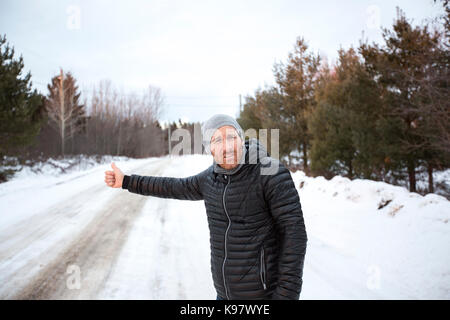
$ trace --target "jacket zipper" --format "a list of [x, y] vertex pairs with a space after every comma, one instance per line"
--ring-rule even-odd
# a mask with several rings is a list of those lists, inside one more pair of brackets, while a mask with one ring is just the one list
[[264, 250], [264, 246], [262, 246], [261, 254], [260, 257], [261, 257], [260, 262], [261, 265], [260, 270], [260, 276], [261, 280], [264, 290], [266, 290], [267, 289], [266, 284], [266, 274], [265, 267]]
[[[227, 184], [224, 189], [223, 196], [223, 204], [225, 212], [227, 216], [229, 222], [226, 230], [225, 237], [224, 246], [225, 244], [225, 254], [222, 269], [224, 285], [226, 296], [229, 301], [229, 297], [227, 288], [226, 284], [224, 268], [225, 268], [225, 264], [227, 257], [227, 236], [229, 229], [231, 225], [231, 221], [227, 211], [226, 209], [225, 200], [225, 194], [228, 186], [230, 182], [230, 178], [228, 176], [228, 180]], [[225, 177], [226, 178], [227, 178], [226, 174]]]

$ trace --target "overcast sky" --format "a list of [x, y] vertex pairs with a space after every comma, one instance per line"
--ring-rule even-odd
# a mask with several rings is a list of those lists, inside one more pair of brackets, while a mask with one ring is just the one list
[[434, 4], [432, 0], [412, 0], [295, 1], [130, 1], [36, 1], [0, 0], [0, 34], [6, 34], [8, 42], [15, 47], [16, 52], [23, 55], [26, 69], [31, 70], [34, 86], [43, 93], [47, 94], [46, 85], [61, 67], [66, 71], [71, 71], [78, 81], [80, 88], [87, 91], [104, 79], [109, 79], [118, 88], [128, 92], [140, 92], [150, 85], [159, 87], [165, 97], [165, 105], [161, 120], [203, 121], [217, 112], [236, 116], [239, 108], [239, 95], [253, 94], [258, 87], [273, 84], [273, 64], [278, 61], [285, 61], [298, 36], [304, 37], [313, 52], [327, 56], [330, 62], [336, 57], [339, 47], [358, 46], [363, 31], [366, 39], [381, 43], [380, 27], [390, 27], [396, 15], [396, 6], [400, 7], [417, 25], [442, 13], [441, 4]]

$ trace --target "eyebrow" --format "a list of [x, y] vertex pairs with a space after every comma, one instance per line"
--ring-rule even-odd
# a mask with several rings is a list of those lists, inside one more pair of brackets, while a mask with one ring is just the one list
[[[237, 134], [233, 133], [231, 133], [227, 135], [227, 137], [231, 137], [236, 138], [237, 136]], [[216, 136], [218, 137], [214, 137], [213, 136], [212, 141], [218, 140], [221, 140], [222, 138], [222, 136]]]

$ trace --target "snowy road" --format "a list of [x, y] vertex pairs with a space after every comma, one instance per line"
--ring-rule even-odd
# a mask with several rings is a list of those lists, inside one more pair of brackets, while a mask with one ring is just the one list
[[[168, 251], [173, 250], [171, 237], [177, 236], [165, 227], [166, 221], [165, 213], [168, 208], [168, 202], [158, 198], [138, 196], [119, 189], [111, 190], [103, 184], [103, 169], [93, 173], [98, 177], [91, 186], [53, 205], [16, 222], [0, 229], [0, 299], [74, 299], [119, 298], [138, 298], [136, 294], [144, 284], [143, 293], [139, 298], [167, 298], [163, 293], [164, 281], [155, 266], [165, 263], [166, 269], [170, 269], [173, 262], [175, 267], [184, 267], [184, 264], [169, 260]], [[164, 175], [172, 160], [153, 160], [135, 167], [130, 172], [146, 175]], [[190, 296], [180, 278], [177, 295], [172, 298], [186, 298]], [[135, 254], [135, 259], [144, 259], [152, 257], [146, 270], [133, 259], [128, 259], [130, 254]], [[152, 230], [145, 230], [137, 220], [150, 218], [149, 225]], [[143, 239], [148, 239], [148, 231], [156, 242], [150, 243], [142, 243]], [[74, 282], [78, 269], [81, 284], [78, 289]], [[180, 277], [189, 277], [187, 270], [176, 270]], [[128, 285], [131, 292], [126, 296], [121, 295], [118, 288], [123, 288], [125, 293]], [[131, 229], [144, 238], [142, 239], [130, 235]], [[183, 258], [183, 251], [178, 254], [171, 254], [174, 258]], [[132, 278], [140, 273], [140, 277], [135, 284]], [[55, 191], [56, 185], [48, 188], [48, 192]], [[181, 230], [177, 230], [179, 240], [183, 235]], [[77, 183], [70, 179], [66, 184]], [[200, 205], [200, 214], [205, 210]], [[138, 242], [129, 244], [134, 238]], [[187, 261], [192, 264], [196, 261]]]
[[[203, 201], [183, 201], [141, 196], [119, 189], [109, 189], [103, 182], [104, 171], [110, 166], [102, 165], [92, 169], [55, 178], [20, 179], [0, 186], [0, 299], [215, 299], [215, 293], [210, 272], [209, 234]], [[299, 172], [292, 176], [298, 187], [300, 181], [305, 181], [305, 186], [299, 190], [309, 239], [305, 263], [302, 299], [450, 299], [449, 223], [449, 202], [433, 195], [424, 198], [381, 183], [350, 181], [340, 178], [330, 181], [305, 177]], [[155, 175], [181, 177], [197, 173], [209, 166], [212, 161], [208, 156], [194, 156], [133, 160], [115, 163], [127, 174]], [[377, 209], [378, 201], [387, 197], [393, 198], [392, 205], [381, 210]]]

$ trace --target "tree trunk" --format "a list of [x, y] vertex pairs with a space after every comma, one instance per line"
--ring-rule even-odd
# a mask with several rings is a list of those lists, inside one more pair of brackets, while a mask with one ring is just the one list
[[65, 134], [64, 122], [63, 125], [61, 127], [61, 153], [64, 159], [65, 151], [65, 137], [64, 132]]
[[416, 183], [415, 168], [414, 161], [412, 160], [408, 160], [408, 166], [407, 164], [408, 170], [409, 182], [410, 190], [408, 191], [412, 192], [416, 192]]
[[117, 150], [116, 155], [119, 156], [120, 154], [121, 142], [122, 138], [121, 140], [122, 131], [121, 129], [122, 127], [122, 121], [119, 121], [118, 139], [117, 148]]
[[304, 171], [307, 172], [308, 170], [308, 163], [307, 150], [306, 143], [303, 143], [303, 149], [302, 147], [303, 155], [303, 163]]
[[59, 93], [61, 113], [61, 140], [62, 146], [61, 144], [61, 148], [63, 159], [65, 155], [65, 125], [66, 120], [64, 94], [64, 90], [63, 86], [64, 82], [64, 75], [62, 69], [60, 69], [60, 76], [59, 81], [60, 79]]
[[428, 172], [428, 191], [429, 193], [433, 193], [434, 191], [433, 172], [433, 167], [431, 163], [428, 163], [428, 168], [427, 166]]
[[74, 131], [73, 124], [70, 124], [70, 132], [71, 148], [71, 153], [73, 156], [74, 152]]
[[348, 176], [351, 180], [353, 177], [353, 172], [352, 161], [350, 161], [352, 160], [348, 161]]

